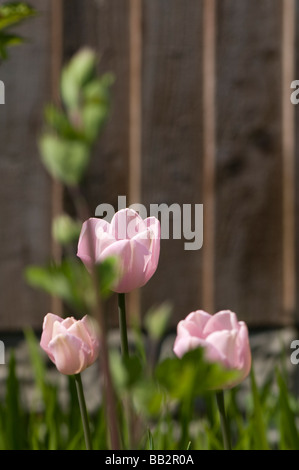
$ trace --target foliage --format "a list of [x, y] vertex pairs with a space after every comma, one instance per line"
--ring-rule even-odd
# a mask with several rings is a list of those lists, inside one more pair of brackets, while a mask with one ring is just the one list
[[[145, 351], [137, 351], [130, 359], [122, 360], [116, 349], [111, 351], [111, 365], [119, 403], [123, 403], [125, 395], [132, 397], [131, 422], [137, 431], [130, 448], [141, 449], [170, 450], [186, 449], [197, 450], [219, 450], [223, 448], [219, 425], [219, 420], [214, 391], [206, 392], [201, 384], [198, 389], [191, 388], [190, 382], [182, 393], [182, 387], [178, 387], [179, 392], [174, 391], [171, 378], [172, 373], [168, 374], [166, 366], [177, 368], [177, 358], [160, 359], [152, 371], [147, 369], [148, 360], [144, 359]], [[34, 389], [30, 403], [24, 401], [24, 382], [19, 379], [16, 359], [12, 349], [9, 360], [4, 397], [0, 401], [0, 450], [13, 449], [57, 450], [62, 449], [84, 449], [85, 446], [73, 377], [65, 378], [65, 383], [68, 399], [66, 404], [61, 399], [59, 381], [54, 379], [48, 361], [39, 346], [37, 338], [31, 330], [26, 330], [25, 337], [30, 357]], [[268, 382], [257, 388], [253, 370], [244, 386], [239, 386], [226, 392], [226, 404], [232, 432], [233, 448], [239, 450], [260, 449], [274, 449], [299, 450], [299, 445], [297, 425], [298, 421], [298, 402], [289, 390], [289, 384], [282, 371], [284, 367], [278, 367]], [[91, 431], [94, 449], [108, 449], [108, 443], [105, 419], [105, 406], [101, 404], [90, 410]], [[199, 353], [189, 357], [181, 366], [184, 377], [188, 377], [190, 363], [198, 370], [208, 366], [203, 363]], [[124, 447], [128, 449], [128, 420], [124, 410], [119, 405], [119, 415]], [[195, 400], [189, 410], [186, 406], [190, 393]], [[177, 380], [178, 385], [182, 380], [181, 375]], [[207, 380], [202, 375], [201, 380]]]
[[10, 28], [19, 24], [25, 20], [35, 15], [36, 11], [32, 7], [27, 4], [23, 2], [7, 2], [0, 5], [0, 59], [4, 60], [8, 58], [7, 48], [13, 46], [23, 43], [25, 39], [19, 35], [11, 32]]
[[49, 173], [56, 179], [68, 186], [77, 186], [81, 181], [89, 164], [92, 148], [101, 131], [107, 119], [110, 106], [110, 88], [113, 82], [113, 76], [108, 73], [98, 78], [96, 69], [97, 61], [96, 54], [88, 48], [84, 48], [77, 53], [63, 69], [61, 79], [61, 97], [63, 109], [52, 104], [45, 107], [45, 128], [39, 140], [39, 146], [42, 160]]

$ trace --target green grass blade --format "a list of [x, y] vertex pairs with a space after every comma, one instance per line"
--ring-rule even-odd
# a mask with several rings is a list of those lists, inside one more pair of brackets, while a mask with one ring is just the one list
[[253, 401], [253, 407], [252, 426], [251, 431], [252, 433], [253, 449], [258, 450], [269, 450], [269, 447], [267, 439], [267, 431], [266, 426], [264, 420], [264, 416], [263, 409], [260, 398], [258, 388], [256, 382], [253, 366], [252, 366], [250, 375], [251, 381], [251, 390]]
[[276, 373], [277, 382], [279, 390], [279, 412], [280, 418], [279, 422], [280, 426], [280, 438], [281, 440], [280, 445], [281, 449], [288, 450], [299, 450], [299, 437], [297, 428], [296, 423], [296, 416], [291, 406], [290, 397], [285, 381], [282, 376], [282, 375], [278, 369]]

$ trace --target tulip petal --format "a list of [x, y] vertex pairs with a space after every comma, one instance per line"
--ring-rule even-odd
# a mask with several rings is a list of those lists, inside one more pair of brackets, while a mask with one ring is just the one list
[[75, 318], [73, 317], [69, 317], [65, 318], [62, 322], [62, 325], [67, 329], [76, 322]]
[[101, 260], [111, 256], [115, 256], [119, 258], [120, 264], [120, 276], [118, 282], [113, 288], [114, 291], [120, 293], [126, 293], [145, 284], [147, 280], [144, 270], [144, 264], [149, 253], [146, 247], [141, 243], [135, 240], [120, 240], [109, 246], [101, 255]]
[[161, 236], [160, 231], [161, 231], [160, 227], [160, 223], [157, 218], [152, 217], [145, 220], [148, 226], [148, 230], [150, 234], [150, 237], [152, 241], [150, 249], [151, 254], [148, 258], [148, 260], [145, 268], [146, 272], [146, 276], [148, 280], [152, 277], [156, 270], [158, 265], [160, 254], [160, 238]]
[[248, 330], [247, 325], [243, 322], [239, 322], [240, 327], [238, 335], [238, 349], [239, 353], [238, 360], [238, 368], [243, 370], [243, 378], [247, 377], [250, 371], [251, 367], [251, 350], [249, 342]]
[[49, 348], [51, 352], [54, 359], [55, 364], [58, 370], [62, 373], [67, 375], [71, 375], [79, 373], [83, 371], [88, 365], [88, 357], [90, 353], [89, 349], [87, 349], [83, 342], [78, 338], [68, 333], [66, 334], [60, 334], [55, 337], [49, 344]]
[[[90, 219], [83, 224], [79, 240], [77, 255], [83, 262], [89, 271], [94, 263], [100, 263], [108, 257], [118, 257], [120, 262], [120, 273], [119, 280], [112, 289], [116, 292], [122, 293], [129, 292], [144, 285], [150, 279], [157, 269], [160, 252], [160, 221], [153, 216], [143, 220], [137, 212], [131, 209], [124, 209], [117, 212], [112, 219], [111, 224], [99, 219]], [[90, 225], [93, 238], [92, 240], [92, 253], [89, 253], [89, 245], [90, 241], [87, 236], [87, 229]]]
[[204, 329], [209, 320], [213, 317], [213, 316], [202, 310], [197, 310], [199, 311], [192, 312], [186, 317], [185, 321], [189, 323], [189, 321], [192, 325], [196, 325], [197, 329], [197, 334], [202, 337], [205, 338]]
[[105, 221], [101, 219], [95, 218], [91, 218], [86, 221], [83, 224], [78, 244], [77, 256], [78, 256], [89, 270], [96, 261], [98, 240], [97, 235], [97, 231], [100, 227], [104, 230], [109, 228], [109, 224]]
[[86, 330], [89, 338], [89, 342], [91, 349], [90, 364], [92, 364], [97, 358], [99, 354], [100, 344], [99, 337], [98, 326], [94, 320], [90, 317], [86, 315], [82, 318], [81, 322], [84, 327]]
[[230, 388], [236, 385], [246, 378], [250, 371], [251, 363], [251, 353], [249, 341], [247, 325], [243, 322], [238, 322], [237, 317], [233, 312], [227, 310], [219, 312], [214, 315], [210, 315], [203, 311], [198, 310], [190, 314], [177, 325], [177, 335], [174, 345], [174, 351], [177, 356], [181, 357], [190, 350], [199, 347], [203, 347], [206, 359], [211, 362], [219, 363], [224, 367], [230, 370], [238, 371], [237, 377], [230, 382], [223, 384], [223, 388]]
[[201, 346], [203, 346], [202, 341], [200, 338], [193, 337], [189, 336], [190, 337], [181, 338], [177, 338], [174, 344], [173, 350], [177, 357], [182, 358], [187, 352], [197, 348]]
[[177, 327], [177, 336], [180, 338], [191, 336], [192, 336], [200, 338], [201, 336], [201, 329], [197, 326], [195, 322], [191, 321], [187, 321], [187, 318], [186, 320], [180, 321]]
[[[229, 368], [236, 368], [238, 364], [238, 359], [236, 353], [236, 344], [238, 332], [237, 330], [228, 331], [227, 329], [222, 331], [216, 331], [210, 334], [206, 339], [207, 343], [212, 344], [217, 351], [218, 351], [223, 363], [223, 365]], [[210, 359], [215, 360], [211, 356]]]
[[50, 313], [48, 313], [45, 317], [43, 323], [43, 329], [40, 344], [41, 348], [49, 355], [51, 360], [53, 360], [51, 356], [51, 352], [49, 350], [48, 345], [52, 338], [53, 326], [56, 321], [58, 322], [62, 322], [63, 320], [62, 318], [54, 314]]
[[69, 328], [68, 333], [76, 337], [83, 342], [86, 346], [86, 352], [88, 355], [87, 360], [87, 364], [89, 365], [93, 363], [97, 356], [98, 352], [98, 349], [96, 352], [95, 347], [96, 345], [97, 347], [97, 343], [95, 339], [91, 337], [88, 330], [86, 326], [87, 321], [85, 320], [86, 321], [79, 320]]
[[117, 241], [118, 240], [131, 239], [140, 232], [146, 231], [146, 225], [144, 221], [136, 211], [127, 208], [119, 211], [113, 216], [111, 223], [111, 232]]
[[203, 331], [204, 335], [206, 336], [215, 331], [239, 329], [238, 322], [236, 314], [228, 310], [224, 311], [221, 311], [211, 316], [210, 320], [206, 324]]
[[52, 339], [56, 337], [57, 335], [62, 334], [67, 334], [68, 330], [63, 324], [63, 322], [55, 321], [53, 325], [52, 335]]

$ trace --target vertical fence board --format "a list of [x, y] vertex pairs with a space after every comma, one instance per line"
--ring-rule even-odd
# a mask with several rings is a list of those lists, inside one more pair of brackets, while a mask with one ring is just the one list
[[288, 0], [283, 2], [282, 21], [282, 83], [281, 88], [282, 110], [282, 148], [283, 170], [283, 259], [283, 306], [284, 316], [290, 318], [293, 322], [295, 317], [296, 299], [295, 238], [295, 109], [290, 100], [290, 85], [294, 79], [295, 69], [295, 44], [296, 4], [295, 0]]
[[43, 105], [50, 99], [51, 87], [50, 81], [51, 37], [51, 23], [49, 22], [51, 2], [46, 0], [42, 2], [34, 0], [30, 3], [39, 10], [39, 16], [29, 20], [18, 28], [19, 33], [28, 38], [28, 42], [11, 51], [9, 60], [0, 65], [0, 78], [5, 82], [6, 103], [0, 107], [0, 140], [1, 144], [0, 167], [1, 180], [0, 197], [1, 224], [0, 231], [0, 294], [1, 298], [0, 329], [5, 330], [22, 328], [25, 326], [40, 327], [43, 316], [47, 313], [50, 306], [50, 299], [38, 291], [29, 287], [24, 278], [24, 269], [29, 264], [42, 264], [50, 258], [51, 243], [50, 238], [51, 183], [40, 161], [36, 144], [42, 121]]
[[216, 20], [217, 0], [203, 0], [203, 89], [202, 93], [203, 111], [203, 151], [202, 155], [203, 163], [203, 192], [204, 214], [204, 246], [202, 250], [202, 308], [208, 312], [214, 312], [215, 288], [215, 190], [216, 132], [216, 101], [215, 97], [216, 79], [216, 43], [217, 29]]
[[281, 72], [281, 27], [282, 1], [274, 0], [236, 2], [232, 0], [218, 2], [217, 97], [217, 126], [216, 211], [216, 309], [229, 308], [236, 311], [242, 319], [247, 320], [253, 325], [283, 324], [288, 321], [282, 310], [282, 199]]
[[96, 146], [84, 187], [93, 215], [97, 206], [102, 203], [110, 203], [117, 209], [118, 195], [128, 195], [128, 179], [129, 117], [129, 19], [129, 2], [125, 0], [104, 0], [91, 2], [87, 4], [79, 0], [74, 0], [70, 2], [65, 2], [65, 30], [64, 34], [65, 48], [65, 59], [69, 59], [80, 47], [89, 46], [95, 49], [99, 56], [99, 73], [113, 72], [115, 78], [115, 82], [112, 89], [112, 111], [105, 129]]
[[[295, 115], [295, 179], [296, 183], [295, 188], [295, 258], [296, 280], [296, 306], [298, 306], [299, 298], [299, 235], [299, 183], [298, 185], [299, 177], [299, 104], [297, 104], [294, 111]], [[299, 40], [299, 29], [298, 25], [299, 17], [299, 2], [296, 0], [295, 22], [296, 26], [295, 35], [295, 75], [292, 80], [299, 80], [299, 46], [298, 48]], [[299, 322], [299, 312], [297, 307], [295, 318], [297, 325]], [[290, 94], [296, 90], [289, 89]]]
[[[202, 147], [201, 89], [202, 85], [201, 67], [202, 61], [202, 6], [199, 0], [189, 0], [187, 4], [184, 0], [143, 0], [143, 67], [142, 116], [143, 125], [142, 160], [142, 201], [148, 208], [152, 204], [191, 204], [194, 212], [194, 204], [201, 204], [201, 155]], [[158, 303], [170, 299], [174, 308], [173, 325], [193, 310], [200, 308], [201, 273], [201, 251], [184, 251], [184, 240], [172, 240], [161, 240], [161, 253], [159, 266], [157, 272], [142, 292], [142, 308], [144, 312], [154, 302]]]

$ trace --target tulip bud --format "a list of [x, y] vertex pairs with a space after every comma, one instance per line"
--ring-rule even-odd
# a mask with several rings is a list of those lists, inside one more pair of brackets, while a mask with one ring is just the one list
[[177, 325], [177, 335], [174, 346], [174, 352], [178, 357], [182, 357], [185, 353], [198, 347], [204, 348], [206, 359], [211, 362], [217, 362], [229, 370], [236, 370], [240, 372], [238, 380], [228, 385], [230, 387], [234, 386], [246, 378], [250, 371], [251, 365], [251, 352], [249, 342], [247, 325], [243, 321], [238, 322], [236, 314], [230, 311], [221, 311], [213, 315], [200, 310], [191, 313], [182, 321]]
[[72, 316], [64, 319], [49, 312], [44, 318], [42, 335], [40, 343], [43, 350], [44, 350], [60, 372], [67, 375], [74, 375], [80, 373], [95, 362], [99, 353], [99, 341], [95, 326], [91, 318], [86, 316], [81, 320], [75, 320]]

